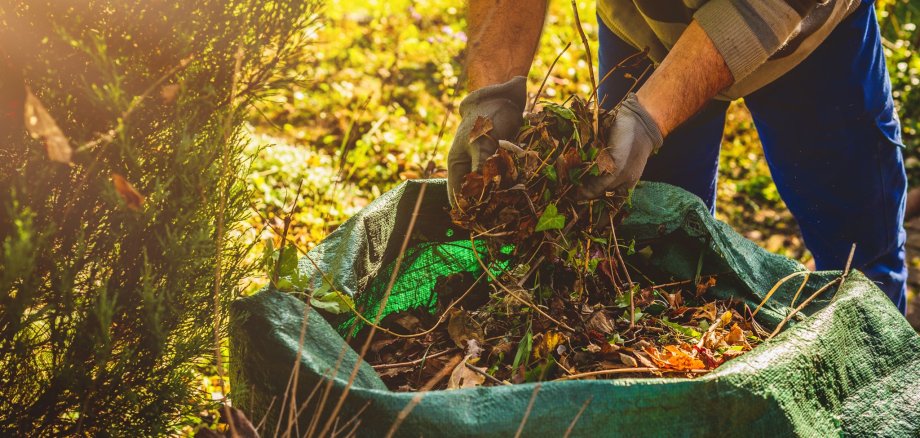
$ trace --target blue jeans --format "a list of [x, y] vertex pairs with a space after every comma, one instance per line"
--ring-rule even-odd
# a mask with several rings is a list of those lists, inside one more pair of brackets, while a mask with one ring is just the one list
[[[867, 2], [840, 24], [808, 58], [782, 77], [745, 98], [762, 143], [765, 156], [778, 191], [799, 224], [806, 245], [813, 255], [818, 270], [843, 269], [853, 242], [857, 244], [853, 266], [862, 271], [886, 293], [902, 313], [906, 310], [905, 230], [902, 226], [906, 195], [906, 179], [901, 148], [900, 129], [892, 102], [890, 84], [873, 6]], [[659, 153], [650, 158], [642, 179], [664, 182], [681, 187], [698, 196], [714, 210], [720, 146], [728, 102], [713, 100], [669, 135]], [[617, 37], [599, 19], [599, 69], [601, 77], [636, 50]], [[599, 88], [599, 97], [607, 109], [618, 103], [633, 84], [621, 73], [630, 73], [637, 77], [650, 62], [644, 61], [613, 73]]]

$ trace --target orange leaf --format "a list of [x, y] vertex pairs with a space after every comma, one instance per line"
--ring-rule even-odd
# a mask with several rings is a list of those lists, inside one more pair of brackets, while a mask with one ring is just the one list
[[24, 116], [26, 129], [32, 137], [43, 141], [49, 158], [53, 161], [64, 163], [71, 163], [72, 149], [67, 138], [60, 129], [55, 121], [37, 97], [36, 97], [27, 86], [24, 110]]
[[130, 210], [139, 211], [145, 202], [145, 196], [139, 193], [121, 174], [113, 173], [111, 177], [115, 188]]

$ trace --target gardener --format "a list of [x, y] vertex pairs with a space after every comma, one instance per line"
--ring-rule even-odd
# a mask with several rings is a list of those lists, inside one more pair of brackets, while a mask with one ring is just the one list
[[[648, 58], [617, 69], [599, 85], [598, 96], [604, 108], [611, 109], [622, 100], [605, 152], [611, 154], [618, 169], [585, 182], [580, 195], [590, 199], [629, 189], [640, 179], [670, 183], [697, 195], [714, 212], [719, 150], [729, 101], [743, 97], [752, 114], [776, 187], [798, 222], [817, 269], [843, 269], [852, 243], [858, 244], [853, 264], [881, 287], [901, 311], [905, 311], [905, 232], [902, 225], [906, 188], [900, 134], [873, 5], [869, 1], [817, 0], [598, 0], [600, 79], [620, 62], [645, 49]], [[548, 0], [470, 0], [468, 70], [470, 93], [459, 106], [462, 120], [450, 152], [448, 170], [450, 192], [458, 190], [464, 176], [496, 150], [496, 139], [512, 139], [520, 128], [526, 97], [525, 81], [540, 38]], [[492, 119], [491, 134], [469, 143], [469, 133], [478, 115]], [[641, 75], [651, 64], [653, 73]]]

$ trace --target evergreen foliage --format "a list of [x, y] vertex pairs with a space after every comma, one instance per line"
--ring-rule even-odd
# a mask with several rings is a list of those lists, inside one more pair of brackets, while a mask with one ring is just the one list
[[[173, 433], [203, 407], [193, 379], [195, 366], [215, 358], [214, 318], [225, 319], [225, 303], [232, 298], [241, 278], [251, 272], [245, 256], [249, 248], [233, 227], [247, 216], [249, 195], [240, 177], [248, 164], [242, 152], [247, 139], [241, 125], [250, 102], [287, 84], [283, 73], [298, 63], [296, 46], [313, 22], [317, 5], [313, 0], [207, 0], [175, 2], [166, 0], [43, 0], [0, 3], [0, 127], [0, 307], [0, 435], [84, 435], [147, 436]], [[66, 138], [57, 138], [29, 92], [36, 97]], [[73, 155], [54, 153], [67, 140]], [[23, 120], [23, 109], [29, 101], [33, 112]]]

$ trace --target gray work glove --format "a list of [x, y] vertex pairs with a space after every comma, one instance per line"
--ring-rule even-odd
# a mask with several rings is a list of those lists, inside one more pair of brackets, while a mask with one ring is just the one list
[[[518, 76], [504, 83], [489, 86], [473, 91], [461, 102], [459, 110], [462, 120], [458, 128], [448, 156], [448, 185], [449, 199], [452, 206], [456, 205], [454, 194], [458, 193], [466, 175], [472, 171], [476, 171], [485, 160], [496, 152], [499, 140], [514, 140], [523, 123], [523, 114], [526, 98], [526, 77]], [[492, 121], [492, 130], [471, 143], [470, 134], [478, 117], [484, 117]]]
[[613, 172], [584, 179], [584, 183], [579, 189], [578, 195], [584, 199], [593, 199], [601, 197], [607, 192], [617, 192], [624, 195], [638, 183], [650, 155], [657, 152], [663, 142], [663, 137], [656, 123], [638, 100], [634, 93], [630, 93], [622, 103], [612, 125], [607, 142], [607, 147], [599, 153], [609, 154], [616, 165]]

